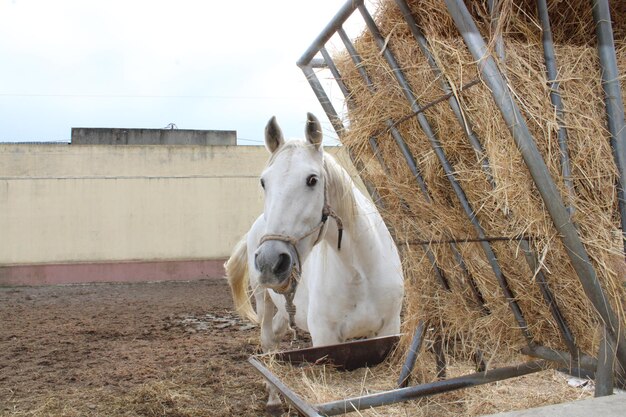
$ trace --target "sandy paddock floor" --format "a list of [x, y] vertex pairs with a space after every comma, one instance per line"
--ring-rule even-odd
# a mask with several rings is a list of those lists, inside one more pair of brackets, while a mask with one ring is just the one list
[[[250, 355], [259, 352], [258, 329], [233, 314], [229, 289], [224, 279], [216, 278], [199, 281], [128, 284], [103, 284], [36, 287], [0, 287], [0, 416], [253, 416], [264, 415], [265, 387], [261, 377], [246, 361]], [[399, 415], [474, 415], [512, 408], [493, 398], [515, 398], [520, 409], [520, 386], [509, 382], [483, 386], [468, 400], [462, 391], [399, 407]], [[345, 392], [346, 396], [362, 394], [370, 382], [375, 390], [392, 388], [396, 372], [385, 372], [377, 381], [391, 380], [389, 387], [376, 387], [376, 374], [387, 368], [354, 371], [351, 375], [286, 369], [284, 379], [310, 401], [319, 402], [337, 398], [342, 389], [355, 385], [357, 392]], [[544, 372], [520, 380], [521, 385], [539, 391], [531, 405], [588, 397], [592, 392], [568, 387], [563, 377]], [[364, 413], [368, 415], [386, 415], [390, 408]], [[560, 400], [548, 399], [564, 389], [568, 392]], [[301, 340], [299, 346], [306, 346], [309, 341]], [[283, 348], [291, 347], [286, 340]]]

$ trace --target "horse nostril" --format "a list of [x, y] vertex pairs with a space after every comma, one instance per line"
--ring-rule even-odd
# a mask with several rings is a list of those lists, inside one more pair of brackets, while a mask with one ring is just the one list
[[290, 269], [291, 265], [291, 258], [288, 253], [283, 253], [279, 255], [279, 259], [278, 260], [274, 266], [273, 271], [276, 275], [282, 274], [286, 272]]

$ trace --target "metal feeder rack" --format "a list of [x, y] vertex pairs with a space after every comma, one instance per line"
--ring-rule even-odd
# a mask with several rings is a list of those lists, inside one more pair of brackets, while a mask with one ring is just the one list
[[[487, 236], [461, 186], [435, 132], [424, 114], [424, 110], [445, 100], [463, 128], [469, 143], [478, 154], [484, 155], [483, 147], [471, 124], [462, 114], [461, 106], [441, 72], [430, 51], [428, 42], [413, 16], [405, 0], [395, 0], [421, 51], [438, 79], [445, 94], [432, 102], [420, 105], [393, 53], [362, 0], [347, 0], [334, 17], [297, 62], [307, 79], [340, 140], [345, 129], [343, 123], [315, 72], [319, 68], [327, 68], [350, 106], [350, 93], [325, 46], [333, 36], [338, 35], [363, 80], [372, 92], [376, 91], [376, 86], [361, 63], [361, 58], [343, 27], [347, 19], [356, 12], [360, 14], [412, 110], [410, 117], [415, 117], [430, 143], [461, 206], [470, 220], [478, 237], [473, 239], [482, 249], [526, 343], [521, 353], [539, 359], [517, 365], [486, 370], [479, 351], [474, 354], [477, 373], [445, 380], [445, 358], [442, 344], [436, 340], [433, 346], [437, 359], [438, 381], [408, 387], [410, 373], [421, 348], [427, 326], [422, 321], [416, 330], [410, 349], [398, 380], [398, 388], [390, 391], [315, 405], [308, 404], [266, 368], [258, 356], [250, 358], [250, 362], [268, 381], [276, 387], [299, 413], [306, 416], [335, 415], [460, 389], [541, 371], [556, 362], [569, 373], [595, 378], [595, 396], [611, 395], [615, 379], [623, 385], [626, 366], [626, 340], [616, 314], [609, 304], [571, 217], [572, 207], [564, 202], [495, 59], [487, 50], [487, 46], [463, 0], [445, 0], [445, 5], [468, 49], [477, 63], [481, 78], [467, 83], [460, 88], [469, 89], [482, 82], [488, 86], [518, 148], [567, 251], [568, 256], [587, 297], [604, 326], [604, 335], [596, 358], [580, 350], [541, 269], [527, 237], [515, 237], [531, 270], [536, 272], [536, 282], [567, 348], [567, 352], [551, 349], [534, 342], [527, 322], [503, 273], [491, 244], [496, 239]], [[626, 166], [626, 129], [608, 0], [590, 0], [596, 29], [608, 125], [614, 157], [619, 172], [618, 193], [622, 230], [626, 230], [626, 203], [624, 199], [624, 186]], [[276, 359], [293, 363], [329, 361], [337, 366], [351, 368], [379, 362], [397, 344], [398, 336], [310, 349], [279, 353]], [[571, 199], [572, 188], [567, 148], [567, 130], [562, 122], [563, 108], [556, 79], [555, 55], [547, 9], [546, 0], [537, 0], [537, 8], [543, 31], [544, 56], [551, 93], [550, 97], [559, 122], [558, 137], [568, 203]], [[471, 241], [451, 239], [439, 242], [425, 241], [417, 242], [424, 250], [440, 285], [447, 291], [451, 289], [430, 248], [432, 244], [448, 244], [483, 314], [490, 314], [483, 298], [466, 266], [456, 243]], [[405, 119], [386, 121], [386, 125], [412, 173], [420, 192], [427, 201], [431, 198], [412, 154], [396, 126]], [[489, 182], [494, 186], [489, 159], [482, 157], [481, 167]], [[366, 188], [379, 207], [385, 207], [373, 185], [365, 182]], [[385, 162], [377, 151], [377, 138], [373, 137], [368, 140], [382, 168], [386, 170]], [[496, 54], [504, 56], [503, 42], [496, 40]], [[488, 0], [493, 19], [497, 19], [493, 0]], [[353, 163], [361, 170], [360, 161], [350, 154]], [[353, 360], [346, 366], [346, 353]], [[338, 357], [332, 352], [343, 352], [344, 358]]]

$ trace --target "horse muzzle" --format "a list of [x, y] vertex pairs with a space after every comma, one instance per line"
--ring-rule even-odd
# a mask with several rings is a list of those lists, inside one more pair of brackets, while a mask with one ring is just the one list
[[292, 273], [292, 269], [297, 266], [298, 258], [295, 247], [290, 243], [280, 240], [267, 240], [260, 245], [255, 253], [254, 266], [260, 274], [259, 281], [262, 286], [283, 292], [289, 284], [289, 279]]

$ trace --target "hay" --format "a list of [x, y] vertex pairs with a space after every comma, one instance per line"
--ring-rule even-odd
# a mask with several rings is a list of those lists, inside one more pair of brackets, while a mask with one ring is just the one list
[[[455, 391], [402, 403], [359, 411], [354, 415], [369, 416], [409, 416], [428, 417], [432, 416], [451, 417], [460, 415], [469, 417], [559, 403], [593, 397], [593, 390], [590, 385], [586, 389], [576, 388], [568, 385], [566, 376], [554, 370], [548, 369], [541, 372], [486, 385], [479, 386], [466, 390]], [[330, 366], [317, 365], [305, 366], [294, 366], [287, 363], [274, 361], [270, 356], [263, 361], [266, 367], [309, 404], [317, 404], [381, 392], [395, 388], [400, 367], [392, 362], [385, 362], [372, 368], [362, 368], [349, 372], [339, 371]], [[418, 359], [414, 373], [412, 383], [422, 383], [435, 381], [434, 356], [430, 353], [422, 353]], [[475, 372], [465, 361], [454, 361], [448, 365], [448, 377], [455, 377]], [[508, 358], [508, 364], [521, 358]]]
[[[407, 344], [419, 318], [438, 325], [448, 341], [468, 357], [477, 347], [489, 355], [516, 352], [525, 343], [482, 250], [475, 242], [457, 245], [491, 313], [486, 315], [477, 303], [449, 245], [431, 245], [438, 264], [445, 273], [453, 290], [449, 293], [440, 288], [423, 248], [411, 241], [473, 238], [477, 236], [451, 187], [436, 156], [415, 118], [399, 87], [370, 35], [366, 32], [354, 41], [364, 67], [378, 89], [372, 94], [345, 52], [338, 52], [334, 58], [351, 96], [343, 142], [364, 165], [363, 176], [377, 186], [386, 206], [383, 213], [401, 246], [407, 285], [403, 344]], [[486, 153], [477, 156], [445, 100], [424, 111], [438, 137], [457, 178], [488, 236], [532, 235], [531, 244], [542, 265], [549, 284], [581, 350], [593, 354], [597, 351], [599, 320], [585, 294], [549, 216], [488, 88], [481, 82], [457, 94], [466, 120], [470, 122]], [[609, 142], [590, 3], [582, 0], [549, 2], [558, 68], [575, 192], [571, 201], [575, 209], [573, 219], [611, 305], [624, 323], [625, 280], [624, 258], [615, 187], [617, 172]], [[472, 13], [490, 46], [498, 33], [503, 35], [506, 53], [505, 63], [499, 63], [566, 205], [570, 203], [561, 170], [556, 132], [558, 125], [546, 81], [541, 34], [533, 0], [499, 2], [501, 13], [498, 28], [491, 28], [486, 2], [471, 2]], [[475, 64], [441, 0], [409, 1], [412, 12], [425, 34], [446, 80], [456, 89], [480, 77]], [[493, 248], [526, 319], [535, 342], [552, 348], [567, 350], [518, 243], [514, 242], [493, 242]], [[422, 106], [445, 95], [393, 1], [381, 0], [375, 19]], [[431, 202], [423, 197], [385, 123], [386, 119], [397, 121], [407, 117], [397, 127], [410, 148], [429, 191]], [[614, 5], [612, 11], [619, 64], [623, 74], [626, 69], [626, 8]], [[388, 172], [381, 168], [367, 142], [375, 136]], [[481, 166], [482, 158], [488, 158], [495, 189]]]

